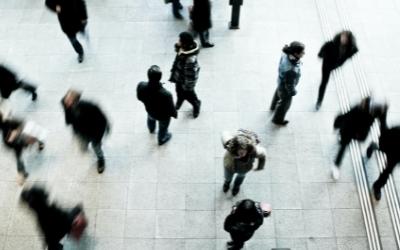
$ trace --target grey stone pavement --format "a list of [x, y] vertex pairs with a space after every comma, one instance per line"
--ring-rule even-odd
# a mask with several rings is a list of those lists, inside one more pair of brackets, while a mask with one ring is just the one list
[[[177, 121], [172, 121], [173, 138], [166, 146], [158, 147], [155, 136], [148, 134], [145, 123], [146, 116], [143, 106], [136, 99], [135, 90], [137, 82], [146, 79], [146, 69], [153, 64], [159, 64], [165, 73], [163, 79], [167, 82], [168, 73], [174, 58], [173, 46], [178, 34], [188, 28], [187, 9], [185, 21], [175, 21], [163, 0], [88, 0], [90, 44], [85, 62], [80, 65], [68, 41], [60, 29], [55, 15], [49, 12], [40, 0], [0, 0], [0, 61], [12, 66], [20, 75], [39, 85], [39, 100], [33, 104], [24, 93], [16, 92], [10, 101], [15, 115], [36, 121], [48, 129], [47, 147], [40, 155], [34, 149], [24, 156], [30, 173], [29, 184], [36, 182], [46, 185], [57, 202], [65, 207], [83, 201], [90, 223], [86, 237], [78, 244], [67, 239], [64, 249], [129, 250], [223, 250], [229, 235], [223, 231], [223, 220], [237, 200], [248, 198], [271, 203], [275, 211], [247, 244], [246, 249], [261, 250], [284, 246], [293, 249], [368, 249], [366, 234], [349, 154], [345, 158], [340, 181], [333, 182], [329, 170], [336, 151], [336, 137], [332, 130], [332, 121], [340, 109], [333, 81], [329, 85], [325, 102], [320, 112], [313, 112], [320, 76], [320, 63], [316, 55], [323, 41], [315, 0], [246, 0], [242, 10], [241, 29], [233, 32], [227, 29], [230, 12], [228, 1], [214, 0], [213, 11], [214, 26], [211, 35], [215, 48], [200, 51], [199, 62], [202, 66], [198, 86], [198, 95], [204, 101], [199, 119], [192, 120], [189, 105], [185, 103]], [[368, 81], [376, 96], [387, 99], [391, 104], [389, 123], [398, 123], [400, 116], [400, 56], [397, 50], [400, 40], [400, 0], [361, 1], [342, 1], [343, 7], [348, 8], [348, 18], [359, 44], [361, 57]], [[69, 87], [76, 87], [84, 91], [84, 97], [97, 101], [109, 116], [112, 123], [112, 132], [105, 142], [107, 165], [105, 173], [98, 176], [93, 154], [80, 152], [69, 128], [64, 125], [64, 119], [59, 100]], [[41, 237], [34, 218], [18, 201], [21, 188], [17, 185], [15, 161], [12, 153], [0, 146], [0, 250], [41, 250]], [[221, 190], [223, 149], [220, 142], [220, 131], [247, 128], [259, 133], [268, 155], [265, 171], [249, 174], [238, 196], [225, 195]], [[277, 128], [270, 123], [269, 103], [276, 85], [277, 69], [281, 47], [293, 40], [301, 40], [307, 45], [302, 78], [288, 118], [291, 122], [286, 128]], [[396, 249], [386, 203], [384, 199], [374, 206], [384, 249]], [[357, 101], [361, 95], [355, 84], [354, 72], [351, 63], [347, 63], [343, 69], [352, 102]], [[340, 24], [333, 0], [316, 0], [324, 3], [332, 27], [339, 32]], [[367, 166], [370, 182], [377, 177], [377, 168], [373, 160]], [[189, 0], [182, 0], [185, 7], [191, 4]], [[400, 184], [400, 171], [394, 176]], [[173, 90], [172, 83], [166, 83], [168, 89]]]

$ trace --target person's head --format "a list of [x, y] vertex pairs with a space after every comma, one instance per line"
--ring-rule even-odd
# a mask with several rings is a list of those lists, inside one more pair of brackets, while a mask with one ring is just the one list
[[338, 43], [342, 46], [350, 46], [355, 44], [355, 38], [352, 32], [348, 30], [344, 30], [337, 34], [334, 39], [335, 42]]
[[155, 65], [154, 65], [149, 68], [147, 73], [149, 81], [150, 82], [159, 82], [161, 80], [162, 76], [162, 72], [159, 66]]
[[75, 90], [69, 89], [71, 90], [68, 90], [62, 101], [65, 108], [70, 108], [80, 100], [81, 96], [81, 92]]
[[290, 45], [285, 45], [283, 49], [282, 50], [284, 53], [290, 56], [295, 57], [293, 58], [299, 60], [304, 56], [305, 52], [305, 46], [303, 43], [296, 41], [294, 41], [289, 44]]
[[21, 201], [25, 203], [30, 207], [35, 210], [38, 210], [47, 206], [48, 204], [48, 194], [45, 190], [44, 188], [37, 186], [32, 186], [34, 187], [27, 188], [22, 191], [21, 196]]
[[253, 221], [254, 219], [255, 218], [260, 215], [255, 202], [249, 199], [245, 199], [237, 203], [235, 213], [242, 221]]
[[187, 32], [183, 32], [179, 34], [179, 41], [178, 46], [179, 44], [182, 49], [183, 47], [183, 50], [187, 50], [193, 48], [193, 47], [195, 44], [194, 38], [193, 37], [191, 33]]
[[253, 151], [254, 148], [251, 142], [247, 137], [238, 135], [240, 136], [238, 136], [234, 137], [229, 143], [227, 147], [228, 147], [229, 152], [234, 155], [235, 158], [242, 158], [246, 157], [249, 153]]

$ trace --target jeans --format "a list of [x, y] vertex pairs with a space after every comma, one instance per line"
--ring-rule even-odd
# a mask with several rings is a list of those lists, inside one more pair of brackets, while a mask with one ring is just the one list
[[153, 118], [149, 115], [148, 116], [147, 121], [147, 125], [150, 132], [151, 133], [153, 133], [155, 131], [156, 127], [156, 122], [158, 121], [159, 125], [158, 136], [158, 141], [161, 142], [165, 139], [168, 133], [168, 129], [170, 122], [170, 118], [166, 119], [168, 120], [157, 120]]
[[232, 180], [235, 174], [236, 174], [236, 177], [234, 181], [234, 188], [239, 188], [240, 186], [243, 182], [246, 176], [246, 173], [237, 173], [233, 172], [225, 167], [224, 168], [224, 172], [225, 182], [227, 183], [231, 183]]
[[99, 161], [104, 161], [104, 153], [103, 153], [101, 141], [96, 142], [89, 139], [84, 136], [80, 135], [78, 136], [82, 149], [82, 150], [86, 150], [90, 142], [98, 160]]
[[17, 170], [19, 174], [23, 174], [24, 175], [28, 173], [26, 172], [24, 163], [22, 159], [22, 155], [23, 149], [21, 148], [19, 148], [14, 150], [17, 162]]
[[198, 112], [200, 107], [200, 101], [197, 96], [197, 95], [194, 90], [184, 90], [179, 82], [178, 84], [177, 82], [176, 86], [177, 100], [176, 104], [176, 108], [179, 109], [185, 100], [186, 100], [193, 106], [194, 112]]
[[292, 100], [292, 96], [289, 95], [285, 92], [281, 90], [277, 89], [274, 95], [273, 99], [271, 103], [271, 110], [275, 110], [275, 115], [274, 113], [273, 121], [275, 121], [279, 122], [284, 121], [286, 114], [289, 109], [291, 105]]
[[323, 62], [322, 71], [322, 77], [319, 89], [318, 97], [317, 102], [319, 104], [321, 104], [323, 100], [325, 93], [326, 88], [330, 77], [331, 72], [333, 69], [324, 63]]
[[205, 30], [205, 31], [198, 32], [199, 34], [200, 40], [202, 45], [204, 45], [209, 42], [209, 30]]

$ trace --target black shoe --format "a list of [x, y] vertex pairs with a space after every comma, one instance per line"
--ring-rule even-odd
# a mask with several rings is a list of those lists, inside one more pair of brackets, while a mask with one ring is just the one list
[[316, 112], [317, 111], [319, 110], [321, 106], [321, 102], [317, 102], [315, 108]]
[[171, 133], [167, 133], [165, 137], [160, 141], [159, 142], [158, 144], [161, 146], [162, 145], [169, 141], [171, 139], [172, 135]]
[[234, 245], [234, 242], [232, 241], [229, 241], [226, 243], [228, 247], [229, 245], [230, 247]]
[[39, 142], [38, 149], [40, 151], [41, 151], [45, 148], [45, 144], [43, 142]]
[[232, 195], [235, 196], [239, 193], [240, 189], [239, 187], [233, 187], [232, 191]]
[[174, 17], [179, 20], [183, 20], [183, 16], [178, 12], [174, 13], [173, 12]]
[[378, 201], [380, 200], [382, 195], [381, 190], [382, 189], [378, 189], [375, 184], [374, 182], [372, 189], [373, 187], [373, 192], [376, 200]]
[[201, 102], [199, 99], [197, 106], [196, 108], [195, 106], [193, 113], [193, 117], [196, 118], [198, 117], [200, 113]]
[[225, 182], [223, 186], [223, 192], [225, 193], [229, 190], [230, 186], [230, 183], [226, 182]]
[[103, 173], [105, 169], [105, 160], [103, 159], [99, 159], [97, 163], [97, 169], [99, 174]]
[[368, 148], [366, 152], [366, 155], [368, 159], [370, 159], [373, 153], [373, 151], [378, 149], [378, 147], [376, 143], [371, 143], [371, 144]]
[[178, 111], [181, 107], [183, 103], [176, 103], [175, 105], [175, 109]]
[[84, 54], [79, 54], [78, 57], [78, 62], [81, 63], [83, 62], [84, 58]]
[[33, 93], [32, 91], [32, 101], [36, 101], [37, 99], [37, 94], [35, 90]]
[[287, 120], [278, 121], [276, 120], [272, 120], [273, 123], [277, 125], [284, 126], [288, 124], [290, 122]]
[[203, 44], [202, 47], [205, 48], [211, 48], [215, 46], [213, 43], [207, 42]]

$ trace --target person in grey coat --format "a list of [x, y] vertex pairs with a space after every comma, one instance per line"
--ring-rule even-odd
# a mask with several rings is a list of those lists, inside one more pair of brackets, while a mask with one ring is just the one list
[[266, 157], [266, 149], [258, 145], [259, 141], [257, 135], [251, 131], [239, 129], [235, 134], [227, 132], [223, 132], [222, 137], [222, 143], [226, 151], [223, 162], [224, 168], [224, 173], [225, 181], [223, 187], [223, 192], [227, 192], [230, 188], [230, 184], [235, 174], [236, 176], [232, 190], [232, 194], [233, 196], [237, 195], [240, 190], [240, 186], [243, 182], [247, 173], [253, 169], [255, 160], [258, 159], [258, 164], [255, 170], [261, 170], [264, 168]]
[[293, 96], [297, 94], [296, 87], [299, 81], [301, 75], [301, 71], [300, 69], [301, 63], [300, 59], [304, 56], [305, 52], [305, 46], [301, 42], [295, 41], [282, 48], [283, 54], [280, 60], [279, 67], [278, 86], [275, 92], [270, 108], [271, 111], [275, 111], [272, 121], [274, 123], [277, 125], [286, 125], [289, 121], [285, 119], [286, 114], [290, 107], [292, 100]]

